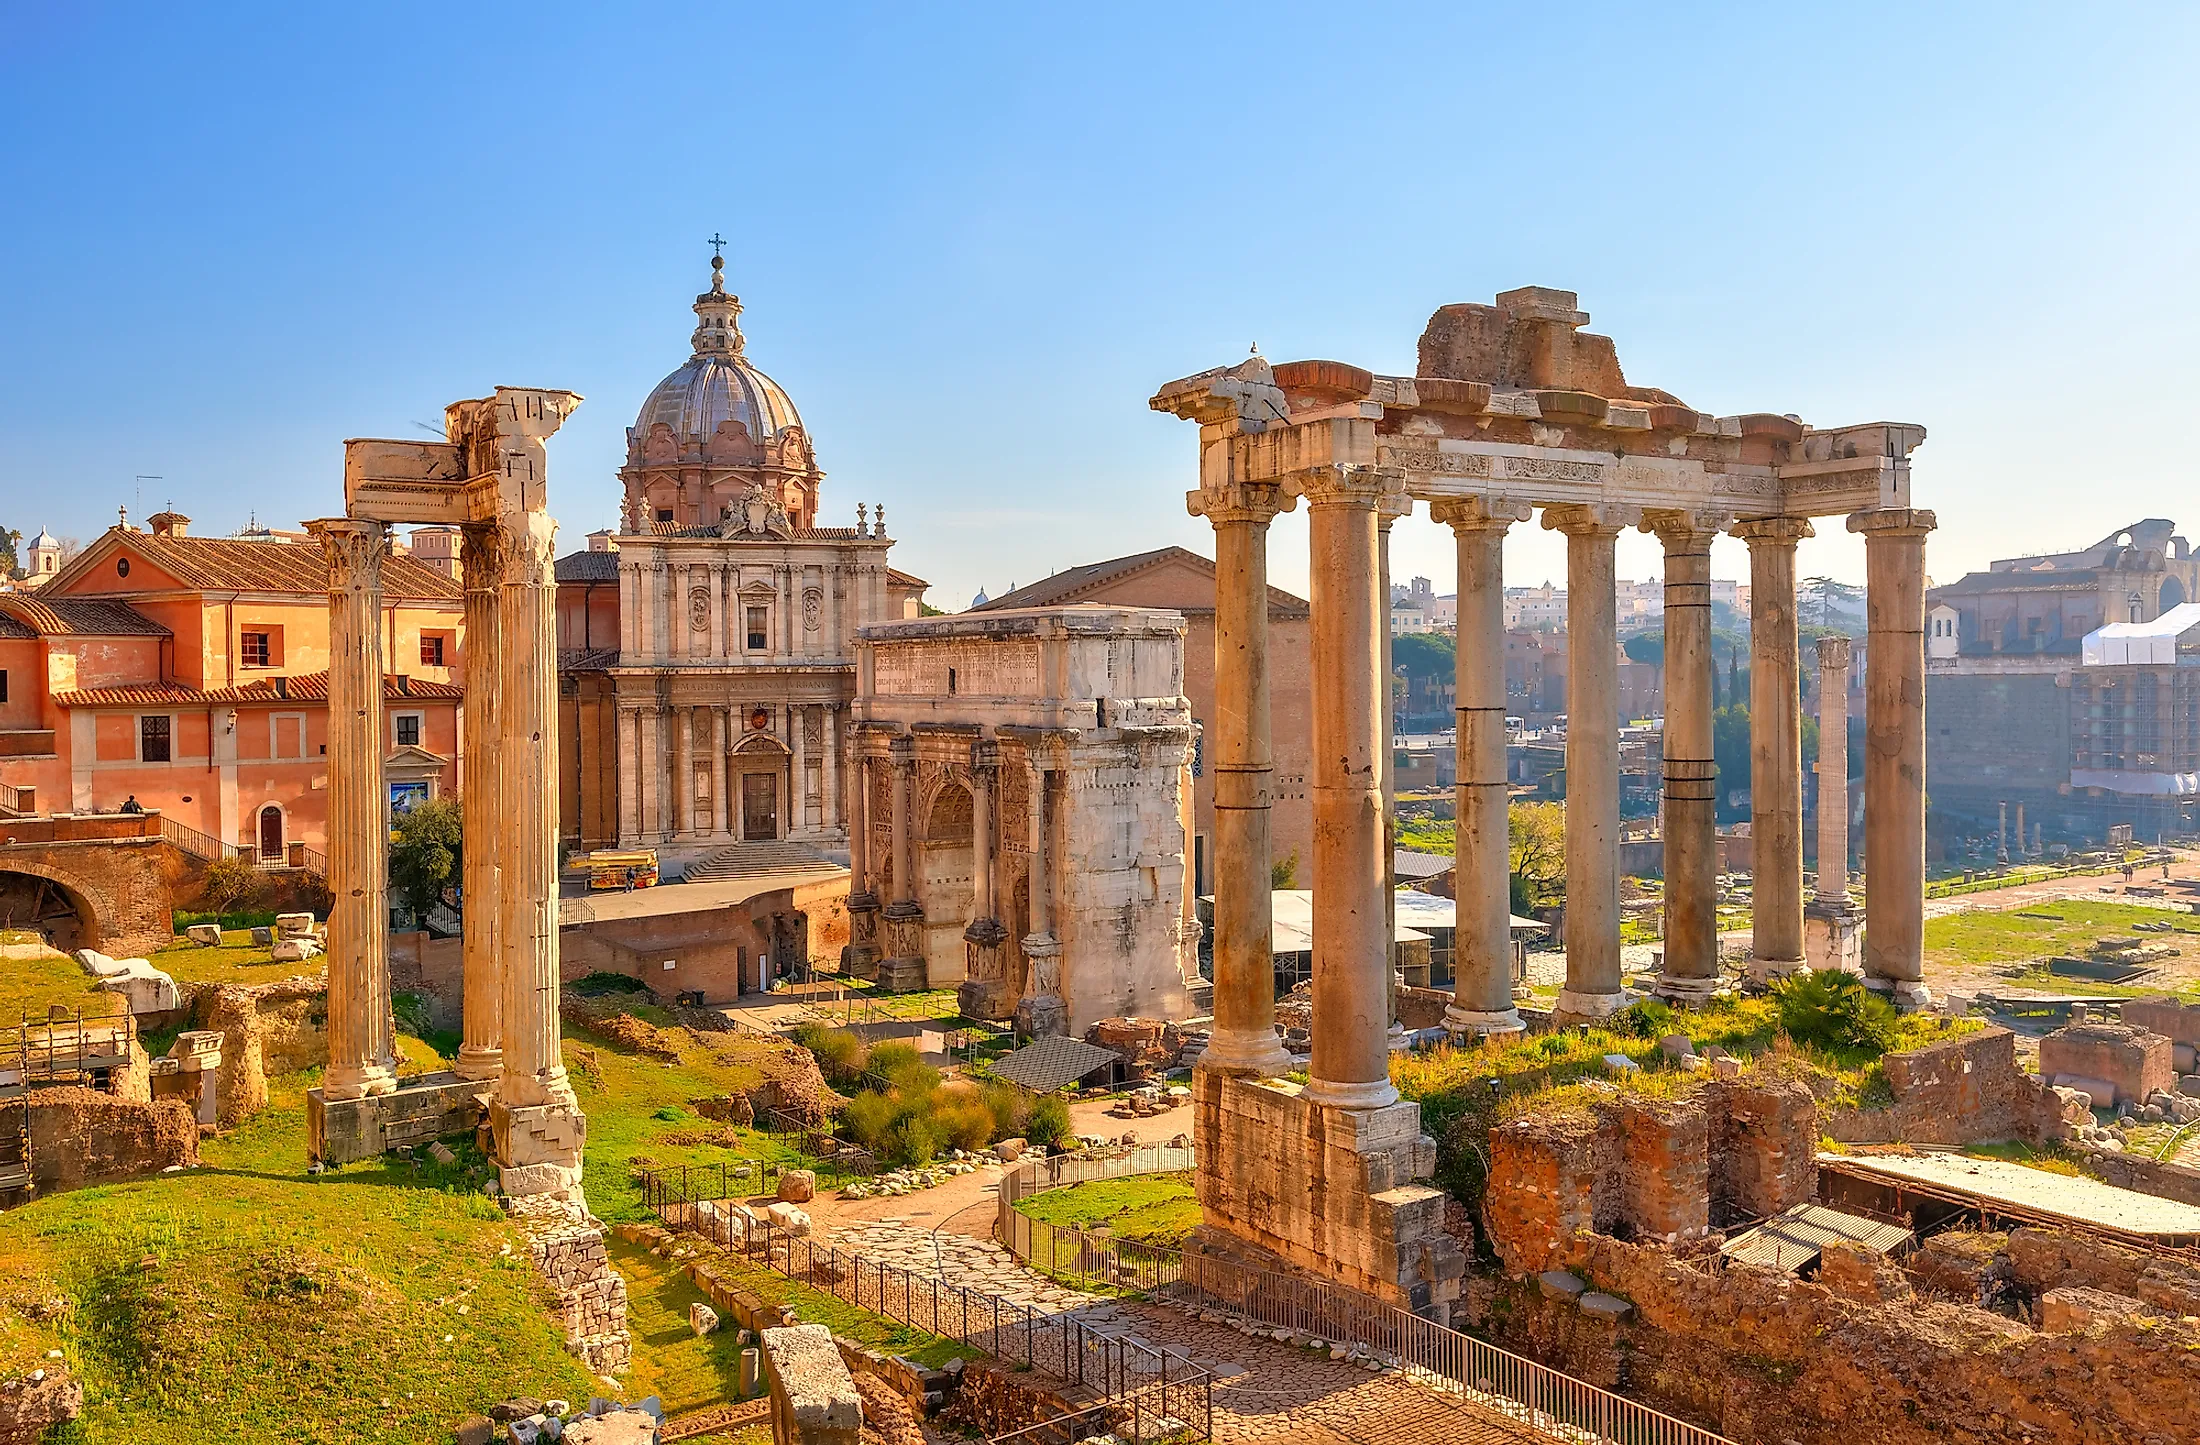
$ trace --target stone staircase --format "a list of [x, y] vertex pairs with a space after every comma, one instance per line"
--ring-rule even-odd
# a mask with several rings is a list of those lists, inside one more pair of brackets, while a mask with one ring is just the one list
[[817, 845], [793, 840], [769, 842], [741, 842], [718, 848], [687, 868], [679, 881], [686, 883], [708, 883], [813, 871], [822, 866], [836, 866]]

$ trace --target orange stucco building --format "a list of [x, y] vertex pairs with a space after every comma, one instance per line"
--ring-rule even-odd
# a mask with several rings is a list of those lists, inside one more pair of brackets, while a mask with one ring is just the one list
[[[328, 568], [318, 546], [278, 540], [188, 537], [186, 517], [162, 512], [145, 532], [122, 524], [110, 529], [33, 592], [0, 594], [0, 809], [22, 812], [113, 812], [131, 799], [171, 821], [274, 859], [294, 844], [325, 848]], [[458, 582], [400, 553], [384, 569], [385, 735], [393, 803], [401, 807], [457, 785], [463, 601]]]

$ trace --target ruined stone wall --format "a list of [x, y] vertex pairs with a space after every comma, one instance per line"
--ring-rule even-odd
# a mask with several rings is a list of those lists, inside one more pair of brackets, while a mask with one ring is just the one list
[[2088, 1172], [2111, 1185], [2200, 1207], [2200, 1171], [2186, 1166], [2158, 1161], [2137, 1154], [2087, 1150], [2084, 1164]]
[[1711, 1212], [1715, 1223], [1768, 1217], [1815, 1196], [1819, 1137], [1817, 1104], [1804, 1083], [1759, 1073], [1714, 1081], [1706, 1090], [1712, 1121], [1709, 1176]]
[[1886, 1055], [1880, 1063], [1896, 1102], [1890, 1107], [1869, 1110], [1833, 1109], [1825, 1112], [1821, 1126], [1825, 1133], [1844, 1143], [1904, 1142], [1958, 1146], [1989, 1139], [2020, 1138], [2036, 1142], [2059, 1137], [2063, 1106], [2053, 1093], [2016, 1063], [2015, 1036], [2005, 1029], [1993, 1028], [1924, 1048]]
[[1597, 1224], [1594, 1203], [1597, 1175], [1598, 1119], [1587, 1115], [1558, 1115], [1508, 1124], [1490, 1132], [1490, 1182], [1485, 1194], [1484, 1219], [1493, 1247], [1511, 1269], [1531, 1274], [1555, 1267], [1577, 1232], [1593, 1230]]
[[567, 1349], [600, 1375], [626, 1367], [632, 1353], [626, 1322], [627, 1292], [625, 1281], [609, 1263], [605, 1242], [606, 1227], [582, 1210], [546, 1196], [536, 1196], [512, 1201], [513, 1220], [525, 1235], [532, 1263], [553, 1291]]
[[1632, 1302], [1633, 1314], [1618, 1323], [1593, 1318], [1570, 1301], [1547, 1299], [1529, 1282], [1476, 1281], [1462, 1305], [1460, 1323], [1486, 1328], [1498, 1341], [1607, 1388], [1618, 1389], [1715, 1428], [1742, 1445], [1940, 1445], [1948, 1441], [2032, 1440], [2060, 1445], [2161, 1445], [2200, 1437], [2200, 1372], [2188, 1364], [2200, 1347], [2200, 1326], [2181, 1320], [2098, 1320], [2087, 1330], [2047, 1332], [1981, 1309], [1915, 1298], [1856, 1299], [1821, 1284], [1747, 1266], [1718, 1270], [1682, 1261], [1665, 1250], [1584, 1235], [1556, 1261], [1599, 1289]]
[[326, 1064], [328, 1056], [325, 980], [317, 978], [287, 980], [255, 986], [225, 984], [193, 985], [187, 991], [194, 1028], [222, 1033], [222, 1064], [218, 1076], [218, 1124], [225, 1129], [234, 1127], [266, 1106], [268, 1078]]
[[0, 871], [47, 879], [65, 889], [81, 920], [76, 946], [95, 948], [117, 958], [148, 954], [171, 941], [174, 904], [169, 879], [177, 853], [157, 836], [76, 840], [31, 841], [39, 831], [65, 830], [77, 820], [25, 820], [11, 822], [10, 833], [22, 841], [0, 846]]
[[155, 1173], [172, 1166], [189, 1166], [198, 1163], [198, 1125], [191, 1109], [180, 1101], [139, 1102], [121, 1100], [90, 1089], [65, 1087], [34, 1090], [29, 1097], [29, 1125], [33, 1184], [40, 1189], [66, 1187]]
[[1710, 1120], [1708, 1110], [1699, 1099], [1626, 1098], [1614, 1110], [1618, 1147], [1619, 1208], [1625, 1224], [1640, 1234], [1673, 1242], [1703, 1236], [1709, 1229]]

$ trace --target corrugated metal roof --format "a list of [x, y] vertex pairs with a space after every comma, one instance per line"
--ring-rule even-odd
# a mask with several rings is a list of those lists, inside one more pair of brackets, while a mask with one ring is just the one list
[[1892, 1253], [1912, 1240], [1907, 1228], [1833, 1210], [1821, 1205], [1801, 1203], [1726, 1243], [1720, 1253], [1731, 1263], [1752, 1264], [1794, 1273], [1815, 1263], [1826, 1244], [1856, 1243], [1883, 1254]]
[[1118, 1062], [1120, 1056], [1110, 1050], [1075, 1039], [1052, 1036], [1038, 1039], [996, 1061], [993, 1066], [994, 1074], [1036, 1093], [1052, 1092]]

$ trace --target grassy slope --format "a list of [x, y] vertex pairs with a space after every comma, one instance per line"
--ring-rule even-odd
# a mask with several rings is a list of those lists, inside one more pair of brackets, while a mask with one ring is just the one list
[[[42, 1019], [49, 1004], [81, 1007], [94, 1016], [121, 1010], [121, 995], [95, 992], [95, 981], [64, 954], [0, 958], [0, 1026], [14, 1025], [23, 1014]], [[204, 981], [256, 984], [319, 973], [320, 964], [271, 963], [268, 948], [252, 946], [249, 931], [233, 930], [225, 933], [223, 947], [206, 948], [186, 942], [156, 951], [148, 961], [181, 984]]]
[[[1971, 911], [1928, 920], [1923, 933], [1927, 966], [1986, 965], [2038, 960], [2057, 955], [2083, 956], [2088, 946], [2099, 937], [2130, 934], [2137, 922], [2173, 922], [2184, 928], [2193, 926], [2184, 919], [2160, 909], [2085, 900], [2062, 900], [2009, 911]], [[2191, 935], [2167, 934], [2161, 940], [2193, 949]]]
[[1174, 1248], [1202, 1220], [1190, 1173], [1180, 1172], [1090, 1182], [1037, 1194], [1016, 1206], [1033, 1219], [1053, 1225], [1085, 1229], [1104, 1224], [1115, 1237]]

